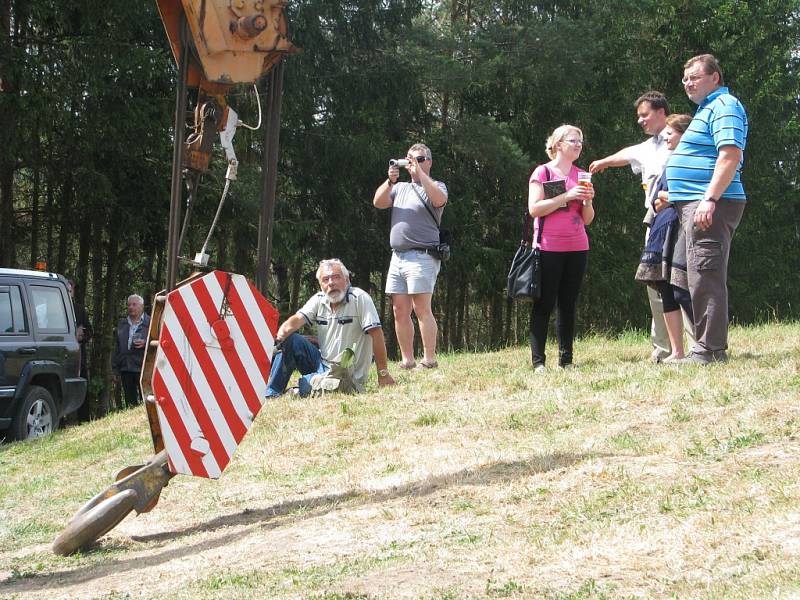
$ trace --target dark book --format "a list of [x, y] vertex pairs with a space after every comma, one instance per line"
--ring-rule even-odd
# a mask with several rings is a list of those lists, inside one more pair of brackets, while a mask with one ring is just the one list
[[543, 186], [545, 199], [550, 199], [562, 194], [566, 193], [566, 184], [565, 180], [552, 180], [541, 183]]

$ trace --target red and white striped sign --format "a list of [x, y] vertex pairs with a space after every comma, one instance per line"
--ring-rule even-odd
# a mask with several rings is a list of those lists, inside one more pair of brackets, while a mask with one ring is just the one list
[[218, 271], [214, 271], [168, 293], [163, 313], [152, 384], [164, 443], [172, 472], [216, 479], [220, 476], [264, 403], [279, 313], [244, 276]]

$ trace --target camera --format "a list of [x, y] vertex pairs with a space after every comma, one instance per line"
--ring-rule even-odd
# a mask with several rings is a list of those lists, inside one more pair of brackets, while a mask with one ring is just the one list
[[402, 167], [409, 165], [409, 160], [407, 159], [390, 159], [389, 162], [389, 166], [395, 166], [399, 168]]

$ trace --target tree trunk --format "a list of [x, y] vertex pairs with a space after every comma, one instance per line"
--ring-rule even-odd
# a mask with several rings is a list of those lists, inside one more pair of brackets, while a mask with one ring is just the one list
[[38, 208], [40, 191], [41, 173], [38, 165], [34, 170], [34, 176], [31, 201], [30, 241], [30, 250], [29, 265], [31, 269], [35, 268], [38, 256], [39, 220], [39, 212]]
[[89, 226], [92, 232], [91, 240], [92, 244], [91, 257], [92, 291], [91, 301], [94, 330], [94, 335], [90, 348], [90, 357], [89, 364], [93, 367], [90, 376], [89, 395], [86, 399], [90, 406], [88, 412], [91, 419], [107, 414], [107, 400], [104, 404], [101, 399], [108, 394], [108, 380], [109, 376], [107, 346], [109, 334], [108, 320], [103, 310], [104, 304], [102, 290], [104, 258], [103, 235], [104, 218], [103, 211], [98, 210]]
[[277, 308], [282, 315], [289, 315], [290, 300], [288, 291], [289, 287], [288, 282], [288, 271], [287, 266], [273, 262], [272, 270], [276, 283], [276, 287], [274, 293], [275, 298], [278, 304]]
[[156, 285], [156, 289], [161, 290], [166, 288], [166, 284], [164, 280], [164, 271], [165, 255], [163, 249], [156, 250], [156, 270], [154, 278], [154, 281]]
[[[17, 105], [18, 96], [14, 79], [14, 74], [8, 59], [10, 53], [4, 52], [5, 56], [0, 57], [0, 73], [2, 73], [2, 81], [0, 91], [7, 99], [3, 104], [4, 110], [0, 110], [0, 266], [16, 266], [16, 253], [14, 229], [14, 206], [13, 185], [17, 159], [14, 150], [16, 144], [17, 120], [20, 116], [20, 111], [13, 109]], [[11, 30], [11, 18], [12, 8], [10, 0], [1, 0], [0, 5], [0, 35], [7, 39], [2, 45], [8, 47], [14, 45], [18, 35]], [[15, 26], [19, 28], [19, 14], [15, 11]]]
[[47, 190], [45, 215], [46, 223], [46, 247], [45, 260], [48, 265], [52, 263], [54, 255], [53, 245], [54, 241], [53, 234], [54, 225], [53, 212], [54, 199], [53, 182], [54, 176], [48, 183]]
[[300, 292], [301, 290], [302, 276], [303, 258], [302, 254], [298, 254], [292, 267], [291, 280], [291, 290], [289, 306], [289, 314], [294, 314], [301, 306]]
[[468, 305], [468, 285], [462, 285], [460, 289], [460, 293], [458, 301], [458, 318], [456, 324], [457, 338], [462, 349], [469, 348], [470, 340], [469, 306]]
[[62, 273], [66, 270], [68, 243], [72, 235], [73, 228], [72, 224], [74, 216], [70, 212], [74, 188], [72, 173], [68, 170], [61, 195], [58, 254], [56, 272]]
[[[12, 165], [3, 160], [4, 164], [0, 166], [0, 265], [9, 266], [15, 266], [16, 260], [14, 228], [13, 185], [14, 169]], [[0, 129], [4, 126], [0, 122]]]
[[85, 306], [85, 300], [88, 276], [90, 250], [92, 225], [88, 219], [81, 219], [78, 241], [79, 245], [78, 252], [78, 260], [75, 271], [74, 276], [77, 288], [75, 296], [77, 302]]
[[502, 337], [503, 315], [503, 304], [501, 294], [496, 293], [491, 297], [490, 308], [490, 329], [488, 337], [489, 344], [491, 349], [499, 348]]
[[504, 332], [502, 342], [503, 346], [508, 346], [514, 338], [512, 331], [512, 324], [514, 312], [514, 300], [505, 296], [505, 317], [503, 330]]

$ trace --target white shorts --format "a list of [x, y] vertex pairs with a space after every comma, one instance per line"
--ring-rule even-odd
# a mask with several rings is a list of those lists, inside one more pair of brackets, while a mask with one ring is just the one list
[[441, 264], [440, 260], [426, 253], [415, 250], [393, 252], [387, 276], [386, 293], [390, 295], [395, 294], [414, 294], [433, 293]]

